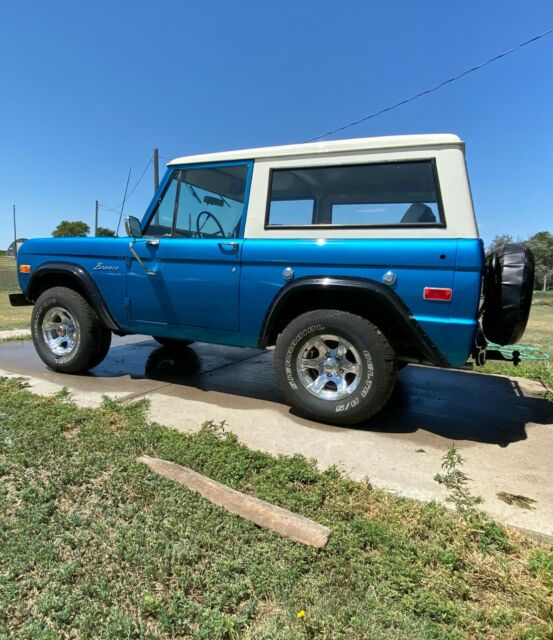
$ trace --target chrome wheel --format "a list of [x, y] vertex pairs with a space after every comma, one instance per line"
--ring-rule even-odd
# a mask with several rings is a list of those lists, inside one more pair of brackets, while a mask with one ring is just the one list
[[77, 326], [71, 314], [64, 307], [53, 307], [45, 313], [42, 323], [42, 334], [44, 341], [51, 353], [58, 357], [65, 356], [71, 353], [75, 347], [77, 339]]
[[339, 400], [353, 394], [359, 385], [362, 373], [362, 362], [358, 352], [348, 340], [335, 335], [318, 335], [307, 341], [296, 357], [296, 367], [299, 379], [305, 389], [318, 398], [333, 401]]

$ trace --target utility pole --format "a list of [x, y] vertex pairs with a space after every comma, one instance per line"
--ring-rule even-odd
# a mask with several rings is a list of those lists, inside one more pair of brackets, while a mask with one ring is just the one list
[[98, 235], [98, 223], [99, 207], [99, 203], [97, 199], [95, 202], [95, 237], [99, 236]]
[[154, 148], [153, 155], [153, 159], [154, 181], [154, 192], [156, 192], [159, 186], [159, 161], [158, 148]]
[[14, 252], [16, 259], [17, 257], [17, 241], [16, 220], [16, 207], [14, 203], [13, 205], [13, 219], [14, 239]]

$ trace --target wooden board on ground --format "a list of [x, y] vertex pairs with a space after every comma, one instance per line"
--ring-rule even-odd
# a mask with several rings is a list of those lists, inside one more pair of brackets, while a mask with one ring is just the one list
[[213, 503], [258, 525], [269, 528], [290, 539], [317, 548], [321, 548], [325, 546], [332, 530], [304, 517], [257, 498], [240, 492], [200, 474], [190, 469], [168, 461], [148, 456], [141, 456], [137, 460], [147, 465], [152, 471], [173, 480], [202, 495]]

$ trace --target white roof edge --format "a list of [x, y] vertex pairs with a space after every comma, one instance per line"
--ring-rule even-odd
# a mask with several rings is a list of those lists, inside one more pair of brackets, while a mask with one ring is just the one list
[[260, 158], [274, 158], [278, 157], [312, 155], [352, 151], [396, 149], [397, 148], [444, 146], [451, 145], [455, 146], [464, 145], [463, 141], [455, 134], [419, 134], [415, 135], [406, 135], [358, 138], [295, 144], [235, 150], [179, 157], [170, 161], [167, 166], [205, 162], [243, 160], [254, 160]]

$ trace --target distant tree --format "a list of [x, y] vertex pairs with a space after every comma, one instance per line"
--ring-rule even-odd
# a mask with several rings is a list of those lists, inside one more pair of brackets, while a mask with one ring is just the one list
[[115, 237], [115, 231], [111, 230], [112, 229], [102, 227], [98, 227], [96, 235], [100, 237]]
[[493, 239], [487, 248], [487, 253], [490, 253], [500, 251], [509, 243], [513, 242], [512, 236], [508, 235], [496, 235]]
[[53, 237], [83, 237], [87, 236], [90, 230], [89, 225], [82, 221], [70, 221], [64, 220], [59, 223], [52, 233]]
[[534, 256], [535, 264], [535, 271], [536, 277], [535, 288], [544, 290], [553, 286], [553, 234], [547, 231], [541, 231], [530, 237], [526, 242], [532, 251]]

